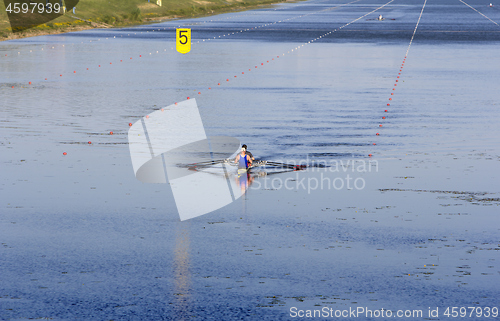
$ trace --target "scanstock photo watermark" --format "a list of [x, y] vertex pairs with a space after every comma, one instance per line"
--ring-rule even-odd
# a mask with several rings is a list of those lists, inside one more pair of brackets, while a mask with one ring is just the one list
[[350, 190], [363, 190], [366, 186], [366, 180], [362, 175], [368, 173], [379, 171], [379, 164], [377, 160], [369, 160], [352, 158], [350, 159], [311, 161], [309, 157], [304, 160], [297, 162], [293, 160], [286, 160], [281, 162], [291, 164], [299, 168], [306, 167], [308, 173], [319, 173], [319, 176], [309, 175], [303, 175], [302, 171], [296, 171], [294, 177], [284, 177], [267, 175], [262, 179], [253, 181], [249, 188], [252, 189], [268, 189], [277, 190], [281, 189], [292, 190], [303, 190], [310, 194], [317, 190], [332, 190], [332, 191], [345, 189]]
[[431, 319], [438, 319], [439, 317], [454, 318], [497, 318], [499, 315], [499, 307], [493, 307], [464, 306], [460, 307], [427, 307], [427, 309], [393, 309], [395, 310], [380, 308], [382, 309], [374, 309], [360, 306], [355, 308], [351, 307], [342, 309], [336, 309], [328, 307], [324, 307], [320, 309], [300, 309], [296, 307], [290, 307], [288, 315], [292, 318], [337, 318], [348, 319], [359, 318], [363, 319], [370, 318], [378, 318], [385, 319], [394, 318]]

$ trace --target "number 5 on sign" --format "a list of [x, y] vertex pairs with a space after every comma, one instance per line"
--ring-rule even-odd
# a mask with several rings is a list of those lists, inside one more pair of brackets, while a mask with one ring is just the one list
[[188, 53], [191, 49], [191, 29], [183, 28], [181, 29], [176, 29], [176, 50], [181, 53], [184, 54]]

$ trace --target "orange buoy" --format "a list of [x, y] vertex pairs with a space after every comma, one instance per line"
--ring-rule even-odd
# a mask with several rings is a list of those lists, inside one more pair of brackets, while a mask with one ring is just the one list
[[76, 71], [73, 72], [76, 73]]
[[376, 143], [373, 143], [373, 145], [376, 145]]
[[220, 85], [220, 83], [217, 84]]
[[132, 123], [129, 123], [129, 126], [132, 126]]
[[47, 78], [44, 79], [47, 80]]
[[207, 88], [210, 90], [211, 88], [212, 87]]
[[389, 102], [388, 104], [387, 102], [387, 106], [390, 106]]
[[384, 117], [383, 115], [382, 119], [386, 119], [385, 115]]
[[377, 136], [379, 136], [379, 133], [376, 133]]
[[189, 98], [191, 97], [187, 97], [187, 100], [191, 99]]
[[[146, 118], [149, 119], [149, 115], [146, 115]], [[188, 99], [189, 99], [189, 98], [188, 97]]]
[[112, 135], [113, 135], [113, 132], [111, 130], [109, 134]]
[[29, 85], [31, 85], [31, 82], [29, 82]]
[[201, 94], [201, 92], [198, 92], [198, 94]]
[[369, 157], [372, 157], [372, 154], [368, 154]]
[[385, 111], [384, 109], [384, 112], [388, 112], [387, 108]]
[[392, 99], [393, 98], [389, 98], [390, 102]]
[[92, 144], [92, 142], [90, 141], [88, 141], [88, 144]]
[[67, 155], [67, 153], [65, 152], [63, 152], [63, 155]]
[[379, 127], [383, 127], [383, 125], [381, 124], [379, 124]]

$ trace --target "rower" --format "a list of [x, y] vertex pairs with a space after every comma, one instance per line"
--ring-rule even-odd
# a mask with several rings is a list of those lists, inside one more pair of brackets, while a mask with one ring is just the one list
[[246, 154], [250, 157], [252, 161], [255, 160], [255, 159], [252, 154], [252, 153], [247, 150], [248, 148], [246, 144], [244, 144], [243, 143], [242, 148], [245, 148], [246, 152]]
[[246, 154], [246, 149], [247, 148], [243, 147], [241, 149], [241, 154], [238, 154], [235, 159], [235, 163], [238, 163], [238, 168], [241, 169], [247, 169], [252, 165], [252, 161], [249, 155]]
[[382, 15], [379, 15], [378, 20], [383, 20], [383, 19]]

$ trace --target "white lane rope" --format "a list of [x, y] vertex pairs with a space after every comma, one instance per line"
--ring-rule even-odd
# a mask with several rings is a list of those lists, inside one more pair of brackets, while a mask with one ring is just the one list
[[425, 0], [422, 8], [418, 19], [412, 36], [408, 47], [405, 55], [405, 59], [407, 56], [413, 41], [418, 27], [423, 13], [424, 11], [427, 0]]
[[461, 0], [458, 0], [461, 2], [478, 13], [498, 26], [500, 26], [499, 24], [488, 17], [476, 9], [465, 2]]

